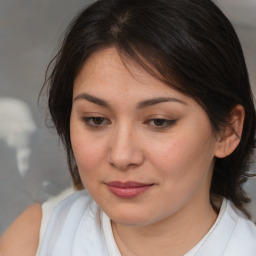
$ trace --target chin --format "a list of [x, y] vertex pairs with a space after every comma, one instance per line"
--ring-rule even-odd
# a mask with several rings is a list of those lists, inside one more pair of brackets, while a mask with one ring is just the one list
[[149, 216], [149, 214], [142, 213], [141, 211], [131, 210], [127, 210], [127, 209], [123, 211], [107, 212], [106, 213], [110, 218], [112, 221], [118, 224], [128, 226], [144, 226], [151, 223], [152, 221], [152, 217]]

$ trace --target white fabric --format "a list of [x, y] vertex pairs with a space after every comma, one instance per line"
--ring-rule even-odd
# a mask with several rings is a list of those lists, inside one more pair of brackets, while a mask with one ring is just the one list
[[65, 190], [57, 196], [51, 198], [44, 203], [43, 203], [42, 207], [43, 217], [41, 222], [40, 235], [40, 241], [41, 241], [43, 237], [49, 220], [52, 212], [53, 208], [64, 199], [69, 196], [76, 191], [71, 187]]
[[108, 253], [108, 255], [113, 256], [121, 256], [121, 255], [117, 246], [115, 242], [115, 241], [112, 230], [111, 223], [111, 222], [108, 216], [102, 211], [101, 215], [103, 231], [107, 247]]
[[[81, 191], [75, 193], [57, 205], [53, 210], [46, 229], [40, 242], [37, 256], [121, 256], [113, 236], [110, 219], [108, 217], [91, 198], [86, 191]], [[254, 224], [248, 220], [227, 200], [223, 200], [219, 215], [215, 223], [211, 229], [193, 249], [188, 252], [185, 256], [256, 256], [256, 228]], [[44, 216], [42, 223], [45, 223]]]

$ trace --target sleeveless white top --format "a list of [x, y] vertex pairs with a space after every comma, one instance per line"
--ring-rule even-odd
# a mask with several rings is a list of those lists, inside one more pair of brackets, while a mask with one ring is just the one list
[[[43, 209], [43, 218], [41, 227], [42, 231], [37, 256], [121, 256], [113, 236], [110, 219], [99, 207], [85, 190], [76, 192], [58, 204], [53, 209], [48, 221], [44, 214], [44, 206]], [[183, 256], [256, 256], [256, 227], [254, 223], [245, 218], [229, 201], [224, 199], [217, 220], [209, 231], [194, 248]]]

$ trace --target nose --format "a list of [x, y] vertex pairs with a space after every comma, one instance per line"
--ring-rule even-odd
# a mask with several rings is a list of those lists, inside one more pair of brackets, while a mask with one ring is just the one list
[[139, 166], [143, 163], [144, 159], [144, 154], [139, 140], [136, 135], [136, 132], [128, 127], [129, 126], [122, 126], [124, 127], [118, 129], [112, 136], [109, 146], [109, 150], [108, 159], [109, 163], [117, 169], [120, 170], [126, 170], [133, 167]]

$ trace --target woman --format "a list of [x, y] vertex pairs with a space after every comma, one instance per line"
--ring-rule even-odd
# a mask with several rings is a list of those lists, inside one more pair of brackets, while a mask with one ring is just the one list
[[7, 255], [49, 255], [197, 255], [242, 255], [251, 256], [256, 254], [256, 228], [245, 209], [248, 199], [243, 189], [243, 184], [250, 175], [248, 168], [249, 159], [255, 146], [255, 111], [246, 67], [240, 44], [232, 25], [218, 8], [209, 0], [99, 0], [81, 12], [69, 27], [63, 45], [52, 63], [53, 67], [49, 77], [49, 107], [55, 127], [65, 146], [69, 165], [75, 187], [80, 190], [61, 202], [49, 213], [37, 205], [32, 206], [17, 220], [2, 239], [2, 251]]

